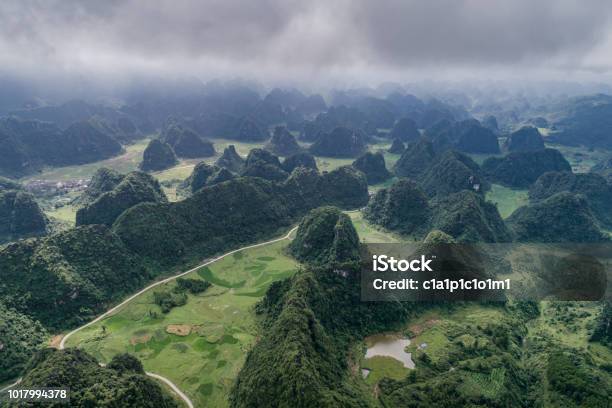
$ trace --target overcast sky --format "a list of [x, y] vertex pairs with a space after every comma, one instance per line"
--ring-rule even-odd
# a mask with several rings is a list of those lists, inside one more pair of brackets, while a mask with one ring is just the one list
[[608, 0], [402, 0], [143, 0], [74, 1], [70, 0], [3, 0], [0, 4], [0, 70], [40, 76], [62, 73], [108, 76], [145, 73], [195, 76], [201, 78], [241, 76], [265, 81], [274, 79], [311, 81], [334, 78], [353, 78], [369, 82], [423, 78], [459, 79], [469, 77], [559, 78], [585, 78], [605, 81], [612, 76], [612, 3]]

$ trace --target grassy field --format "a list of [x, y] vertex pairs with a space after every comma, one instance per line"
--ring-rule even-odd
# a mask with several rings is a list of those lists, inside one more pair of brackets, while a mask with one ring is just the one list
[[351, 211], [347, 212], [351, 219], [360, 238], [361, 242], [366, 243], [396, 243], [405, 241], [408, 239], [371, 224], [364, 219], [361, 211]]
[[205, 279], [213, 283], [213, 287], [198, 295], [189, 295], [187, 304], [164, 314], [153, 301], [154, 292], [174, 288], [174, 282], [152, 289], [131, 302], [114, 315], [78, 333], [70, 339], [68, 346], [78, 346], [90, 352], [103, 362], [107, 362], [118, 352], [130, 352], [139, 357], [147, 370], [167, 377], [192, 398], [196, 406], [218, 407], [227, 405], [226, 397], [232, 383], [243, 363], [247, 352], [256, 340], [257, 328], [253, 306], [263, 295], [270, 284], [293, 274], [297, 266], [294, 260], [283, 254], [288, 241], [281, 242], [240, 252], [190, 274], [189, 278]]
[[506, 218], [512, 214], [517, 208], [528, 204], [528, 190], [517, 190], [505, 187], [498, 184], [491, 184], [491, 190], [486, 193], [486, 200], [496, 204], [499, 212], [502, 218]]

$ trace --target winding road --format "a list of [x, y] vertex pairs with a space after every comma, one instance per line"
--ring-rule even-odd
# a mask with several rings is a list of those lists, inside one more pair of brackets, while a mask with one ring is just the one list
[[[239, 248], [231, 251], [212, 259], [207, 260], [197, 266], [173, 276], [164, 279], [153, 283], [126, 299], [122, 302], [108, 310], [93, 320], [71, 331], [63, 337], [58, 347], [60, 350], [65, 348], [66, 341], [73, 335], [81, 330], [94, 324], [109, 316], [134, 299], [153, 288], [179, 278], [218, 261], [237, 252], [271, 244], [284, 240], [289, 239], [291, 235], [298, 227], [296, 226], [290, 230], [287, 234], [279, 238], [268, 241]], [[146, 375], [163, 382], [171, 388], [186, 404], [190, 408], [194, 408], [193, 402], [173, 383], [169, 379], [154, 373], [146, 372]], [[21, 378], [14, 383], [0, 390], [2, 392], [14, 387], [21, 383]]]

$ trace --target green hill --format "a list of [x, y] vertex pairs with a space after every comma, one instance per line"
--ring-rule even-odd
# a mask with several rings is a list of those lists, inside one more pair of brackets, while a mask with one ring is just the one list
[[482, 194], [490, 188], [489, 184], [485, 179], [480, 168], [472, 159], [465, 155], [455, 151], [449, 150], [437, 156], [434, 160], [417, 179], [419, 184], [428, 196], [445, 196], [463, 190], [471, 190]]
[[31, 194], [23, 191], [15, 190], [0, 190], [0, 241], [4, 238], [11, 240], [22, 237], [42, 235], [46, 234], [48, 227], [48, 220]]
[[212, 185], [232, 179], [236, 176], [228, 170], [224, 168], [217, 167], [216, 165], [210, 165], [204, 162], [199, 162], [194, 168], [190, 176], [186, 179], [184, 184], [189, 187], [190, 191], [193, 193], [205, 186]]
[[79, 227], [41, 239], [24, 241], [6, 246], [0, 250], [0, 298], [7, 305], [40, 321], [45, 327], [57, 329], [70, 327], [88, 321], [105, 309], [110, 303], [137, 288], [153, 276], [125, 246], [117, 236], [104, 226], [100, 225]]
[[609, 240], [605, 234], [600, 230], [596, 219], [592, 212], [586, 197], [582, 195], [578, 195], [565, 191], [551, 196], [539, 202], [517, 209], [507, 220], [508, 224], [514, 233], [517, 240], [521, 242], [601, 242]]
[[437, 151], [442, 151], [448, 149], [452, 149], [468, 153], [499, 153], [499, 147], [497, 137], [493, 131], [483, 126], [475, 119], [469, 119], [457, 122], [441, 121], [426, 130], [425, 135], [432, 143]]
[[288, 177], [288, 173], [283, 170], [279, 158], [267, 150], [257, 148], [251, 150], [248, 155], [240, 175], [254, 177], [258, 177], [273, 181], [280, 181], [284, 180]]
[[[156, 382], [146, 376], [139, 360], [129, 355], [118, 355], [105, 367], [101, 367], [96, 359], [85, 352], [78, 349], [57, 350], [53, 349], [45, 349], [39, 353], [28, 366], [22, 381], [23, 388], [68, 388], [70, 392], [70, 406], [78, 407], [93, 406], [153, 408], [176, 408], [180, 406], [173, 397]], [[60, 407], [66, 404], [58, 403], [46, 404], [51, 407]]]
[[282, 164], [283, 169], [290, 174], [295, 168], [299, 167], [312, 168], [310, 169], [318, 170], [315, 158], [309, 153], [305, 152], [301, 152], [290, 156], [285, 159]]
[[427, 230], [430, 221], [431, 211], [427, 198], [421, 189], [413, 181], [406, 179], [400, 179], [389, 187], [379, 190], [370, 200], [364, 211], [364, 215], [366, 219], [375, 224], [380, 225], [389, 230], [396, 231], [406, 235], [416, 234], [420, 235]]
[[314, 155], [328, 157], [356, 157], [363, 153], [366, 149], [366, 143], [365, 138], [362, 132], [344, 127], [337, 127], [329, 133], [322, 133], [310, 147], [310, 152]]
[[214, 156], [216, 152], [213, 145], [210, 141], [204, 139], [192, 130], [176, 124], [172, 124], [166, 128], [162, 134], [161, 141], [171, 146], [177, 156], [183, 158], [201, 158]]
[[387, 170], [383, 154], [379, 152], [377, 153], [366, 152], [352, 163], [352, 166], [365, 174], [368, 182], [368, 184], [376, 184], [391, 178], [391, 173]]
[[230, 145], [225, 148], [222, 155], [217, 159], [215, 163], [218, 167], [225, 168], [232, 172], [239, 173], [242, 169], [245, 160], [236, 152], [234, 145]]
[[249, 142], [258, 142], [267, 140], [269, 136], [267, 131], [262, 130], [258, 124], [253, 120], [249, 118], [245, 118], [240, 122], [237, 133], [230, 138], [242, 141]]
[[295, 258], [303, 262], [322, 264], [341, 265], [359, 261], [359, 237], [349, 217], [337, 208], [328, 206], [318, 208], [311, 211], [302, 219], [295, 238], [290, 245], [290, 251]]
[[415, 142], [420, 138], [420, 134], [417, 128], [417, 125], [415, 121], [409, 118], [400, 118], [394, 125], [389, 135], [390, 138], [398, 140], [402, 142]]
[[596, 173], [586, 173], [576, 174], [569, 172], [547, 172], [540, 176], [530, 188], [529, 195], [531, 202], [539, 202], [559, 192], [567, 191], [572, 193], [585, 195], [594, 214], [603, 226], [612, 227], [612, 185], [609, 184], [604, 177]]
[[174, 166], [178, 164], [178, 160], [172, 148], [169, 144], [163, 142], [158, 139], [152, 139], [143, 152], [143, 159], [139, 166], [140, 169], [144, 171], [157, 171], [166, 169]]
[[395, 164], [393, 170], [396, 175], [400, 177], [408, 177], [416, 179], [425, 172], [434, 160], [435, 154], [433, 146], [429, 140], [422, 139], [417, 142], [408, 144], [401, 156]]
[[161, 188], [158, 181], [152, 176], [142, 172], [132, 172], [125, 176], [120, 183], [111, 190], [103, 193], [92, 202], [85, 205], [76, 212], [76, 225], [93, 224], [104, 224], [110, 227], [116, 219], [126, 210], [140, 203], [148, 202], [161, 203], [167, 202], [167, 199]]
[[544, 141], [540, 133], [537, 128], [530, 126], [525, 126], [520, 129], [510, 134], [507, 139], [506, 144], [506, 148], [509, 152], [526, 151], [535, 151], [545, 149]]
[[439, 230], [451, 236], [458, 242], [510, 242], [512, 238], [511, 234], [506, 226], [495, 205], [486, 201], [483, 196], [472, 191], [464, 190], [436, 200], [432, 203], [433, 213], [431, 224], [432, 228]]
[[114, 170], [104, 167], [97, 170], [89, 182], [87, 187], [80, 196], [73, 202], [78, 205], [86, 205], [91, 203], [97, 199], [101, 195], [112, 190], [122, 181], [125, 176]]
[[546, 149], [535, 151], [513, 152], [501, 158], [493, 157], [486, 159], [482, 166], [483, 171], [491, 181], [502, 184], [509, 187], [521, 188], [525, 188], [532, 184], [541, 175], [546, 172], [553, 171], [571, 171], [571, 167], [569, 163], [557, 149]]
[[563, 144], [574, 146], [578, 146], [582, 145], [592, 147], [612, 148], [612, 137], [609, 130], [612, 126], [612, 96], [603, 94], [598, 94], [571, 98], [561, 105], [555, 115], [554, 127], [558, 130], [549, 137], [554, 141]]
[[302, 149], [297, 142], [294, 136], [283, 126], [277, 126], [274, 130], [273, 134], [269, 141], [266, 145], [265, 148], [276, 155], [285, 157], [299, 153]]

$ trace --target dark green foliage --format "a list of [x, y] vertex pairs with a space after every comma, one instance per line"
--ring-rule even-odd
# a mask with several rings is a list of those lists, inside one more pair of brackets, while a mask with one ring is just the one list
[[187, 158], [193, 158], [210, 157], [215, 155], [215, 150], [213, 144], [209, 141], [202, 138], [191, 129], [175, 124], [170, 124], [164, 131], [161, 137], [161, 141], [170, 145], [178, 157]]
[[232, 179], [236, 177], [233, 173], [228, 170], [224, 168], [217, 168], [211, 175], [207, 180], [207, 185], [212, 185], [224, 182]]
[[513, 231], [517, 240], [523, 242], [598, 242], [607, 241], [605, 234], [600, 231], [598, 224], [590, 208], [586, 197], [568, 192], [560, 192], [546, 199], [531, 205], [518, 208], [507, 220], [508, 224]]
[[[117, 360], [113, 359], [109, 367], [101, 367], [94, 357], [78, 349], [57, 350], [53, 349], [46, 349], [33, 360], [23, 378], [22, 384], [24, 388], [48, 387], [55, 388], [65, 387], [70, 389], [70, 406], [77, 407], [92, 407], [96, 406], [117, 407], [152, 408], [170, 408], [179, 407], [177, 402], [153, 380], [146, 377], [142, 372], [134, 371], [138, 366], [123, 356]], [[62, 403], [49, 403], [44, 406], [60, 408], [66, 405]]]
[[537, 202], [545, 199], [559, 192], [566, 191], [585, 195], [594, 214], [603, 226], [612, 227], [612, 187], [603, 176], [595, 173], [588, 173], [576, 174], [569, 172], [547, 172], [540, 176], [530, 188], [529, 195], [531, 202]]
[[310, 152], [315, 155], [319, 156], [334, 157], [356, 157], [365, 151], [366, 147], [365, 137], [362, 132], [344, 127], [338, 127], [329, 133], [322, 133], [310, 147]]
[[296, 259], [305, 262], [320, 264], [342, 265], [359, 261], [359, 238], [348, 216], [335, 207], [326, 206], [318, 208], [311, 211], [302, 219], [295, 238], [290, 245], [291, 252]]
[[115, 223], [113, 229], [131, 249], [137, 253], [164, 264], [174, 264], [185, 257], [204, 256], [271, 235], [311, 209], [323, 205], [336, 205], [345, 208], [363, 206], [367, 201], [367, 186], [364, 175], [348, 166], [320, 176], [312, 169], [298, 168], [284, 184], [277, 184], [258, 178], [242, 177], [201, 189], [192, 196], [180, 202], [167, 204], [141, 204], [126, 211]]
[[391, 175], [385, 165], [384, 157], [381, 152], [376, 153], [366, 152], [352, 163], [352, 166], [366, 175], [368, 184], [376, 184], [386, 180], [391, 177]]
[[172, 308], [177, 307], [184, 306], [187, 302], [187, 295], [182, 291], [155, 291], [153, 294], [154, 299], [154, 303], [158, 305], [161, 309], [163, 313], [168, 313]]
[[199, 279], [181, 278], [177, 278], [177, 289], [181, 291], [188, 291], [192, 294], [196, 294], [201, 293], [212, 285], [207, 281]]
[[251, 141], [253, 142], [266, 140], [269, 136], [267, 132], [262, 130], [257, 124], [256, 122], [248, 118], [242, 120], [239, 126], [237, 135], [232, 138], [242, 141]]
[[320, 192], [323, 198], [323, 203], [334, 205], [343, 208], [359, 208], [367, 204], [368, 196], [368, 189], [365, 175], [351, 166], [343, 166], [323, 175], [320, 181]]
[[43, 235], [47, 232], [48, 220], [31, 194], [23, 191], [8, 190], [4, 191], [0, 190], [0, 236], [8, 237], [14, 239], [21, 237]]
[[496, 135], [489, 129], [483, 126], [475, 119], [462, 120], [464, 121], [454, 122], [444, 121], [436, 123], [433, 127], [427, 129], [425, 136], [432, 141], [436, 151], [442, 151], [448, 149], [453, 149], [464, 152], [471, 153], [499, 153], [499, 147]]
[[82, 164], [100, 160], [116, 155], [122, 150], [121, 145], [109, 135], [101, 131], [91, 123], [87, 121], [75, 122], [63, 130], [50, 123], [12, 118], [0, 119], [0, 173], [10, 176], [19, 176], [30, 173], [39, 169], [44, 165], [58, 166]]
[[82, 205], [86, 205], [91, 203], [104, 193], [111, 191], [122, 181], [125, 176], [112, 169], [102, 167], [96, 171], [86, 188], [78, 199], [75, 200], [75, 204]]
[[405, 147], [403, 143], [400, 139], [393, 139], [393, 140], [392, 144], [388, 150], [389, 153], [396, 154], [401, 154], [405, 151]]
[[288, 173], [283, 170], [278, 157], [266, 150], [257, 148], [250, 151], [241, 173], [244, 176], [258, 177], [273, 181], [280, 181], [284, 180], [288, 177]]
[[140, 203], [148, 202], [163, 203], [167, 201], [166, 197], [161, 188], [158, 181], [152, 176], [142, 172], [136, 172], [128, 173], [117, 186], [110, 191], [103, 193], [90, 204], [86, 205], [78, 210], [76, 216], [76, 225], [95, 224], [104, 224], [110, 227], [116, 219], [126, 210]]
[[216, 166], [212, 166], [204, 162], [199, 162], [194, 168], [190, 176], [185, 181], [185, 185], [189, 186], [190, 190], [194, 192], [207, 185], [207, 181], [218, 168]]
[[506, 142], [506, 147], [509, 152], [526, 151], [535, 151], [545, 149], [544, 141], [540, 133], [537, 128], [530, 126], [525, 126], [520, 129], [510, 134]]
[[286, 127], [280, 126], [276, 126], [274, 130], [273, 134], [269, 142], [267, 143], [265, 148], [276, 155], [285, 157], [299, 153], [302, 149], [297, 142], [294, 136], [288, 131]]
[[126, 353], [121, 353], [123, 354], [118, 354], [113, 357], [106, 367], [112, 370], [114, 370], [121, 374], [129, 373], [138, 374], [145, 374], [145, 372], [141, 362], [137, 358], [130, 354]]
[[410, 177], [416, 180], [430, 166], [434, 158], [435, 154], [432, 143], [424, 139], [422, 139], [417, 142], [408, 144], [402, 155], [396, 163], [393, 169], [396, 175], [402, 177]]
[[604, 301], [601, 312], [598, 316], [596, 326], [590, 339], [592, 341], [597, 341], [612, 347], [612, 302], [608, 301]]
[[511, 235], [494, 204], [486, 201], [482, 196], [471, 191], [464, 190], [436, 200], [432, 203], [433, 215], [431, 224], [432, 228], [445, 232], [451, 236], [459, 242], [511, 242]]
[[609, 406], [610, 398], [612, 391], [612, 386], [606, 383], [586, 365], [581, 357], [577, 355], [572, 355], [567, 352], [557, 351], [549, 354], [547, 363], [546, 374], [552, 403], [556, 406], [573, 407], [603, 408]]
[[461, 153], [449, 150], [437, 157], [418, 179], [420, 185], [427, 195], [431, 197], [436, 196], [445, 196], [463, 190], [471, 190], [481, 194], [488, 190], [490, 186], [485, 180], [479, 166], [469, 157]]
[[122, 148], [120, 144], [109, 135], [101, 131], [87, 121], [73, 123], [62, 132], [62, 152], [54, 164], [59, 165], [82, 164], [96, 161], [111, 157], [121, 152]]
[[25, 241], [9, 245], [0, 250], [0, 297], [6, 305], [35, 318], [45, 326], [51, 328], [65, 328], [80, 324], [91, 319], [101, 312], [108, 304], [141, 285], [152, 277], [152, 273], [143, 266], [141, 261], [130, 252], [116, 235], [102, 225], [79, 227], [41, 239]]
[[415, 121], [409, 118], [402, 118], [396, 122], [392, 130], [389, 135], [390, 138], [399, 140], [402, 142], [416, 142], [420, 138], [420, 134], [417, 128], [417, 125]]
[[0, 303], [0, 382], [19, 377], [21, 371], [32, 355], [44, 342], [47, 338], [48, 334], [44, 328], [36, 321], [25, 315], [7, 307]]
[[288, 157], [283, 161], [282, 166], [286, 172], [291, 173], [294, 169], [298, 167], [303, 167], [318, 170], [315, 158], [310, 153], [304, 152], [299, 153], [295, 154]]
[[382, 226], [390, 230], [395, 231], [408, 235], [415, 233], [421, 233], [428, 227], [431, 214], [431, 210], [427, 198], [422, 191], [413, 181], [406, 179], [401, 179], [394, 183], [391, 187], [379, 190], [370, 200], [364, 212], [364, 217], [371, 222]]
[[230, 145], [225, 148], [223, 154], [219, 157], [215, 163], [216, 166], [227, 169], [227, 170], [238, 173], [241, 171], [244, 164], [244, 160], [236, 151], [234, 145]]
[[491, 157], [484, 162], [482, 167], [483, 171], [490, 180], [511, 187], [524, 188], [535, 182], [538, 177], [544, 173], [550, 171], [571, 171], [571, 166], [559, 151], [547, 148], [539, 151], [517, 152], [510, 153], [502, 158]]
[[142, 171], [157, 171], [166, 169], [172, 167], [178, 163], [176, 156], [170, 145], [166, 143], [164, 143], [157, 139], [153, 139], [146, 148], [143, 153], [143, 160], [139, 166]]

